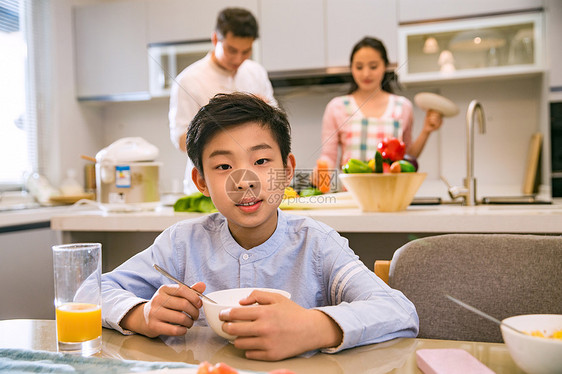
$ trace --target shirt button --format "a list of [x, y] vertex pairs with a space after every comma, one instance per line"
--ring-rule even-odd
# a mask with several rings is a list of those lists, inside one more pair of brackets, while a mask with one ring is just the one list
[[248, 260], [250, 256], [247, 254], [245, 254], [242, 256], [243, 260]]

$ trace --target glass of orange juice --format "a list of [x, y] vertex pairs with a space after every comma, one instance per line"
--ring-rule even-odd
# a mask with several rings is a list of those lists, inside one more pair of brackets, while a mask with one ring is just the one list
[[74, 353], [86, 356], [99, 352], [101, 348], [101, 244], [97, 243], [74, 243], [76, 244], [57, 245], [52, 247], [53, 257], [55, 292], [56, 321], [58, 348], [60, 352]]

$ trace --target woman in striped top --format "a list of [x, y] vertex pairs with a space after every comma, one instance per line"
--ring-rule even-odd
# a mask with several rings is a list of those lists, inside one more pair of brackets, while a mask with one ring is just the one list
[[[386, 71], [389, 63], [385, 46], [379, 39], [365, 37], [354, 46], [350, 58], [353, 81], [349, 94], [333, 98], [325, 109], [322, 128], [322, 151], [319, 160], [326, 161], [331, 168], [341, 168], [351, 157], [366, 161], [374, 157], [378, 143], [385, 138], [393, 137], [402, 140], [406, 146], [406, 153], [414, 157], [419, 157], [431, 133], [440, 128], [442, 121], [441, 113], [431, 110], [427, 112], [422, 130], [418, 137], [412, 142], [413, 109], [412, 104], [406, 97], [394, 95], [392, 86], [397, 80], [393, 71]], [[339, 164], [337, 158], [341, 147], [341, 155]]]

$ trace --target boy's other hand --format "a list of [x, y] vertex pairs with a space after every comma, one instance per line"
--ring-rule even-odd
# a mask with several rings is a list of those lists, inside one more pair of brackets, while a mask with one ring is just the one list
[[[202, 305], [202, 301], [196, 293], [184, 286], [172, 284], [170, 285], [162, 285], [149, 301], [139, 305], [132, 309], [122, 320], [121, 325], [124, 328], [151, 337], [155, 337], [161, 335], [167, 335], [171, 336], [184, 335], [187, 331], [199, 317], [199, 310]], [[205, 283], [199, 282], [192, 286], [194, 289], [202, 293], [206, 287]]]
[[289, 299], [279, 294], [262, 291], [255, 291], [239, 303], [244, 307], [223, 310], [220, 315], [220, 319], [226, 322], [223, 326], [224, 331], [237, 337], [234, 342], [235, 347], [246, 351], [246, 358], [259, 360], [274, 361], [294, 356], [311, 350], [328, 347], [334, 347], [340, 344], [343, 337], [343, 333], [335, 321], [321, 311], [303, 308]]

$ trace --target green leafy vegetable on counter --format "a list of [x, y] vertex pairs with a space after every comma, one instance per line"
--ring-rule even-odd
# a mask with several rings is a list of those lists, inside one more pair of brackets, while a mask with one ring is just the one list
[[217, 211], [210, 197], [208, 197], [199, 192], [179, 198], [174, 205], [174, 212], [194, 212], [209, 213]]

